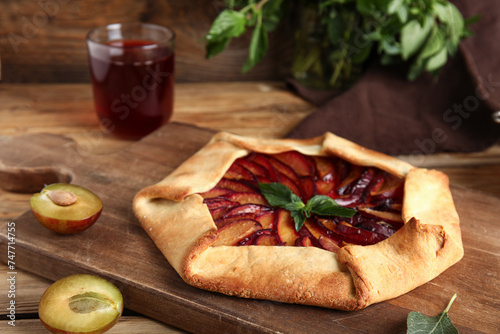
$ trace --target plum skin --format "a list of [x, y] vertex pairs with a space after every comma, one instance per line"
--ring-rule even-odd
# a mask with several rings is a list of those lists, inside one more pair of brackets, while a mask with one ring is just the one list
[[98, 212], [91, 216], [87, 218], [79, 220], [62, 220], [55, 218], [48, 217], [40, 214], [32, 208], [32, 211], [36, 218], [43, 226], [52, 231], [57, 233], [66, 235], [75, 234], [81, 232], [90, 227], [97, 221], [100, 216], [102, 212], [102, 207]]
[[[251, 153], [234, 161], [220, 181], [211, 189], [201, 194], [219, 231], [234, 221], [235, 213], [241, 213], [240, 219], [253, 219], [258, 221], [262, 210], [245, 210], [256, 205], [248, 199], [250, 194], [261, 194], [257, 183], [278, 182], [286, 186], [305, 203], [315, 195], [325, 195], [335, 200], [339, 205], [360, 210], [366, 206], [375, 211], [381, 210], [382, 215], [359, 213], [349, 220], [342, 217], [328, 217], [331, 221], [327, 228], [318, 219], [322, 217], [311, 217], [310, 226], [305, 226], [297, 233], [290, 217], [282, 222], [274, 219], [271, 225], [265, 227], [276, 237], [278, 245], [299, 246], [313, 246], [335, 252], [348, 243], [360, 245], [370, 245], [389, 237], [403, 225], [401, 210], [396, 208], [396, 204], [402, 207], [402, 198], [404, 194], [403, 180], [375, 167], [359, 166], [337, 157], [309, 157], [293, 150], [276, 154]], [[250, 236], [240, 240], [237, 245], [253, 245], [260, 236], [262, 229]], [[274, 213], [276, 209], [272, 207], [267, 203], [258, 203]], [[386, 214], [397, 215], [398, 211], [401, 218], [394, 220]], [[318, 231], [312, 233], [311, 227], [315, 226]], [[381, 226], [378, 221], [385, 222]]]
[[[84, 332], [84, 334], [101, 334], [107, 331], [113, 327], [119, 320], [121, 316], [117, 316], [114, 320], [104, 327], [94, 331], [88, 332]], [[81, 334], [82, 332], [75, 333], [75, 332], [68, 331], [62, 330], [52, 327], [46, 323], [42, 320], [41, 321], [45, 328], [55, 334]]]
[[[103, 204], [99, 197], [87, 188], [73, 184], [55, 183], [44, 187], [41, 192], [33, 195], [30, 200], [30, 207], [35, 217], [43, 226], [52, 231], [61, 234], [73, 234], [81, 232], [91, 226], [97, 221], [101, 214], [103, 209]], [[69, 193], [76, 196], [74, 201], [67, 204], [60, 204], [56, 202], [50, 197], [49, 192], [60, 191]]]

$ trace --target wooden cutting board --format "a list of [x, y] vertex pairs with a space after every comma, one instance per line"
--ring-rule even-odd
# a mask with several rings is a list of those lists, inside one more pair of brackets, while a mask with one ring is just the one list
[[[325, 333], [342, 331], [352, 333], [400, 333], [406, 331], [406, 318], [410, 311], [417, 310], [429, 315], [436, 315], [443, 310], [454, 293], [459, 293], [449, 316], [462, 333], [473, 332], [494, 333], [499, 327], [498, 311], [499, 261], [499, 234], [500, 199], [466, 189], [452, 189], [461, 220], [465, 253], [464, 259], [430, 282], [403, 296], [354, 312], [345, 312], [321, 308], [231, 297], [190, 287], [182, 281], [140, 226], [133, 214], [131, 203], [137, 191], [160, 180], [207, 142], [214, 131], [181, 124], [172, 123], [140, 141], [133, 143], [127, 150], [107, 155], [92, 154], [99, 142], [98, 137], [79, 147], [70, 139], [58, 135], [40, 134], [5, 139], [0, 144], [0, 185], [7, 190], [35, 192], [45, 183], [72, 182], [89, 188], [100, 196], [104, 204], [103, 214], [94, 226], [80, 234], [63, 236], [48, 231], [37, 222], [30, 211], [14, 220], [15, 226], [16, 267], [53, 280], [75, 273], [90, 273], [100, 275], [114, 282], [122, 291], [127, 308], [188, 331], [204, 333], [275, 333]], [[7, 254], [7, 221], [0, 230], [0, 247], [2, 254]], [[7, 257], [2, 255], [1, 260], [7, 262]]]

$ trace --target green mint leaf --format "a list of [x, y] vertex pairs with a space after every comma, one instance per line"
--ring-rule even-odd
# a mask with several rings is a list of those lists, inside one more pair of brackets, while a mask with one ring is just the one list
[[206, 37], [207, 40], [220, 39], [231, 37], [238, 37], [245, 32], [245, 28], [246, 20], [245, 16], [240, 12], [228, 9], [226, 9], [217, 16], [212, 25]]
[[453, 4], [449, 2], [445, 4], [439, 3], [435, 3], [433, 8], [438, 18], [441, 22], [444, 27], [444, 29], [446, 36], [446, 43], [449, 55], [454, 55], [458, 47], [460, 40], [467, 35], [469, 30], [466, 27], [466, 22], [463, 17], [459, 11]]
[[454, 294], [449, 303], [447, 307], [441, 314], [432, 317], [424, 315], [419, 312], [410, 312], [407, 319], [407, 334], [420, 334], [424, 333], [429, 334], [457, 334], [458, 330], [454, 326], [451, 321], [448, 315], [449, 310], [453, 302], [457, 296], [457, 294]]
[[408, 19], [408, 8], [404, 5], [402, 6], [401, 6], [397, 12], [397, 15], [401, 23], [406, 23]]
[[419, 50], [422, 46], [426, 40], [429, 34], [434, 23], [434, 19], [430, 16], [426, 16], [422, 25], [417, 19], [410, 20], [409, 22], [404, 25], [401, 31], [401, 52], [403, 60], [407, 60]]
[[448, 24], [452, 21], [451, 13], [447, 5], [440, 2], [435, 2], [433, 5], [433, 10], [441, 22], [441, 23]]
[[295, 229], [297, 232], [301, 229], [306, 219], [302, 211], [291, 211], [290, 213], [292, 218], [294, 219], [294, 223]]
[[464, 20], [460, 12], [457, 8], [456, 6], [449, 2], [447, 7], [450, 14], [451, 21], [449, 22], [448, 22], [450, 29], [450, 33], [452, 40], [458, 44], [464, 28]]
[[364, 63], [365, 60], [367, 60], [371, 52], [373, 44], [374, 43], [370, 41], [365, 43], [366, 45], [355, 53], [351, 58], [352, 63], [355, 64], [360, 64]]
[[284, 6], [288, 3], [281, 0], [273, 0], [268, 2], [262, 7], [263, 13], [263, 23], [265, 27], [267, 32], [271, 32], [275, 30], [281, 21], [285, 13]]
[[433, 72], [438, 70], [445, 65], [448, 58], [447, 57], [447, 50], [446, 48], [442, 48], [438, 53], [429, 58], [425, 66], [425, 69], [430, 72]]
[[478, 14], [476, 15], [475, 15], [469, 18], [465, 19], [464, 18], [464, 23], [465, 25], [469, 25], [475, 23], [479, 21], [481, 17], [482, 16]]
[[402, 61], [401, 57], [399, 56], [392, 55], [382, 54], [380, 58], [380, 63], [385, 66], [388, 65], [400, 64]]
[[376, 9], [376, 6], [373, 0], [357, 0], [356, 2], [357, 10], [362, 14], [369, 17]]
[[[291, 212], [296, 211], [301, 212], [304, 210], [305, 206], [303, 202], [302, 202], [299, 197], [299, 201], [296, 200], [288, 203], [281, 207]], [[295, 195], [294, 193], [293, 195]]]
[[245, 73], [255, 66], [264, 56], [268, 49], [268, 39], [267, 32], [265, 27], [260, 20], [255, 27], [252, 36], [249, 49], [249, 55], [247, 60], [242, 69], [242, 72]]
[[456, 7], [456, 6], [449, 2], [445, 4], [440, 3], [436, 2], [433, 7], [434, 11], [441, 22], [445, 24], [449, 27], [450, 37], [455, 40], [459, 40], [465, 25], [465, 22], [462, 15]]
[[280, 183], [259, 183], [259, 185], [261, 192], [269, 203], [271, 206], [282, 208], [289, 211], [294, 221], [296, 231], [300, 230], [304, 223], [306, 218], [306, 214], [305, 211], [307, 211], [306, 207], [299, 196], [294, 193], [286, 186]]
[[210, 58], [222, 52], [227, 46], [231, 40], [231, 38], [223, 38], [225, 39], [220, 39], [207, 41], [206, 48], [205, 46], [206, 52], [206, 58]]
[[401, 52], [401, 46], [396, 42], [390, 39], [383, 39], [380, 44], [383, 51], [388, 55], [399, 55]]
[[259, 187], [262, 193], [271, 206], [285, 208], [289, 203], [298, 202], [302, 203], [304, 205], [299, 197], [295, 194], [286, 186], [280, 183], [258, 183]]
[[308, 200], [306, 207], [311, 211], [309, 212], [322, 216], [331, 216], [352, 217], [356, 212], [356, 210], [340, 206], [334, 200], [327, 196], [323, 195], [317, 195]]
[[389, 14], [393, 14], [399, 11], [403, 4], [404, 0], [390, 0], [387, 5], [387, 11]]
[[434, 27], [431, 32], [431, 33], [422, 50], [418, 56], [423, 59], [428, 58], [440, 52], [445, 46], [445, 36], [442, 30], [437, 27]]
[[344, 23], [341, 16], [339, 15], [334, 15], [334, 17], [328, 20], [326, 24], [327, 24], [327, 32], [329, 39], [333, 46], [334, 45], [338, 45], [340, 42], [342, 38], [342, 34], [344, 29]]
[[305, 220], [313, 214], [324, 216], [331, 216], [352, 217], [356, 212], [355, 210], [338, 205], [334, 200], [327, 196], [323, 195], [317, 195], [313, 197], [305, 204], [302, 202], [301, 198], [294, 193], [286, 186], [280, 183], [259, 183], [259, 185], [261, 192], [271, 206], [282, 208], [290, 212], [291, 216], [294, 220], [296, 232], [298, 232], [304, 224]]
[[410, 67], [407, 74], [407, 80], [409, 81], [413, 81], [417, 79], [424, 71], [424, 65], [420, 62], [414, 62]]
[[208, 59], [223, 51], [229, 42], [233, 37], [238, 37], [245, 32], [246, 19], [244, 14], [230, 9], [226, 9], [217, 16], [205, 38], [207, 42], [206, 49], [206, 55]]
[[455, 5], [450, 2], [448, 5], [449, 10], [451, 13], [451, 22], [449, 22], [451, 40], [458, 46], [458, 43], [460, 43], [460, 39], [463, 33], [465, 25], [464, 19], [462, 15]]

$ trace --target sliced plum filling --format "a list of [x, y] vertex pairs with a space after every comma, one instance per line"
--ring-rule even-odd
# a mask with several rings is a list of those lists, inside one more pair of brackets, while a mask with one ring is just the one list
[[[401, 213], [404, 181], [376, 168], [357, 166], [339, 158], [331, 157], [310, 157], [294, 151], [271, 155], [252, 153], [245, 157], [236, 160], [217, 185], [211, 190], [201, 194], [219, 230], [219, 236], [214, 246], [227, 245], [267, 245], [312, 246], [335, 252], [341, 247], [347, 244], [368, 245], [377, 243], [389, 237], [403, 225]], [[335, 216], [319, 216], [313, 215], [307, 219], [299, 231], [296, 231], [293, 219], [287, 210], [270, 206], [266, 199], [260, 192], [259, 183], [271, 183], [275, 181], [286, 186], [306, 203], [314, 195], [325, 195], [335, 200], [339, 205], [355, 209], [357, 213], [350, 218]]]

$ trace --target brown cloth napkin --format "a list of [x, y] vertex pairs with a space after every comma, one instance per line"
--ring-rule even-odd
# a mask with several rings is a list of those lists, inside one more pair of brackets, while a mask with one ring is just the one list
[[500, 20], [496, 19], [500, 12], [500, 1], [495, 0], [485, 1], [463, 0], [454, 2], [465, 18], [480, 14], [482, 18], [471, 27], [475, 34], [463, 41], [456, 56], [447, 63], [437, 79], [429, 75], [425, 75], [412, 82], [406, 81], [404, 74], [395, 67], [382, 66], [377, 63], [371, 64], [361, 79], [353, 86], [345, 92], [322, 92], [312, 91], [291, 82], [290, 86], [299, 95], [320, 106], [287, 135], [291, 138], [305, 138], [317, 136], [329, 131], [362, 145], [391, 155], [408, 154], [429, 154], [447, 151], [471, 152], [485, 149], [500, 139], [500, 125], [494, 121], [493, 114], [500, 109]]

